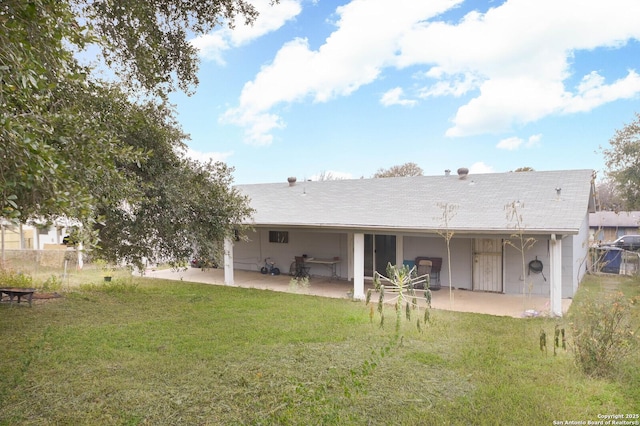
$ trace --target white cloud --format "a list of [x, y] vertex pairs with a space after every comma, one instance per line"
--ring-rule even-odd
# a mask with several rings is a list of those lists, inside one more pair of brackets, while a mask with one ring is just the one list
[[500, 149], [513, 150], [517, 150], [524, 142], [521, 138], [515, 137], [511, 137], [509, 138], [503, 139], [498, 143], [496, 147]]
[[487, 133], [495, 133], [509, 130], [514, 122], [522, 124], [534, 121], [561, 109], [564, 102], [563, 94], [564, 90], [561, 82], [544, 81], [531, 76], [520, 76], [511, 78], [496, 78], [484, 81], [480, 89], [480, 95], [459, 108], [454, 119], [454, 127], [447, 130], [446, 136], [463, 136]]
[[[247, 135], [263, 144], [271, 140], [270, 132], [285, 125], [275, 108], [283, 104], [306, 101], [326, 102], [339, 96], [347, 96], [361, 87], [379, 79], [387, 68], [424, 68], [423, 75], [432, 81], [419, 91], [420, 98], [443, 96], [474, 96], [459, 107], [446, 134], [451, 137], [503, 132], [515, 126], [533, 122], [549, 115], [587, 111], [617, 99], [631, 98], [640, 94], [640, 77], [633, 69], [623, 78], [610, 84], [598, 73], [587, 74], [577, 88], [565, 86], [574, 71], [571, 64], [575, 51], [619, 47], [631, 39], [640, 39], [640, 27], [637, 23], [640, 5], [636, 0], [611, 0], [607, 2], [576, 0], [508, 0], [484, 13], [471, 12], [458, 22], [438, 20], [440, 14], [462, 4], [462, 0], [434, 0], [430, 1], [398, 0], [391, 8], [385, 0], [355, 0], [336, 9], [336, 29], [317, 50], [311, 50], [306, 39], [295, 39], [282, 46], [272, 61], [244, 86], [238, 106], [228, 111], [225, 117], [231, 122], [248, 127]], [[396, 83], [381, 101], [385, 105], [401, 100]]]
[[244, 45], [268, 33], [276, 30], [283, 26], [286, 22], [296, 17], [301, 11], [301, 0], [280, 0], [278, 4], [271, 5], [269, 0], [255, 0], [251, 3], [258, 11], [259, 15], [252, 25], [244, 25], [243, 22], [236, 22], [235, 28], [231, 29], [227, 27], [216, 30], [209, 34], [203, 35], [190, 41], [200, 52], [201, 57], [206, 60], [213, 60], [224, 65], [223, 52], [231, 48]]
[[510, 151], [516, 150], [523, 146], [527, 148], [531, 148], [539, 146], [542, 135], [540, 134], [537, 134], [530, 136], [526, 142], [522, 138], [516, 137], [511, 137], [500, 140], [496, 147], [499, 149], [512, 150]]
[[542, 138], [542, 134], [536, 134], [529, 137], [527, 142], [526, 145], [527, 148], [531, 148], [539, 146]]
[[240, 97], [240, 105], [227, 111], [223, 116], [222, 121], [243, 125], [249, 128], [246, 134], [249, 143], [263, 143], [272, 139], [271, 135], [263, 134], [279, 126], [274, 123], [282, 123], [280, 117], [271, 117], [271, 129], [251, 120], [260, 118], [278, 104], [294, 102], [310, 99], [316, 102], [326, 102], [336, 97], [349, 95], [363, 85], [373, 82], [378, 78], [383, 68], [393, 64], [399, 38], [420, 19], [430, 18], [444, 11], [455, 2], [451, 0], [442, 0], [418, 3], [414, 0], [398, 0], [391, 8], [386, 0], [355, 0], [336, 9], [338, 17], [337, 28], [318, 50], [310, 50], [307, 39], [295, 39], [282, 46], [271, 63], [263, 67], [254, 80], [245, 84]]
[[[506, 131], [516, 124], [532, 122], [550, 114], [592, 109], [604, 103], [640, 93], [635, 72], [630, 72], [628, 77], [608, 87], [603, 81], [592, 81], [591, 91], [571, 93], [563, 83], [571, 74], [569, 62], [575, 50], [588, 50], [603, 46], [615, 47], [632, 38], [640, 39], [640, 27], [635, 23], [640, 4], [631, 0], [616, 0], [608, 3], [567, 0], [560, 2], [552, 0], [510, 0], [484, 14], [470, 13], [460, 23], [422, 22], [404, 39], [398, 61], [402, 65], [436, 64], [436, 68], [426, 75], [436, 78], [435, 89], [449, 83], [455, 87], [461, 76], [470, 74], [476, 77], [478, 95], [459, 108], [453, 120], [453, 126], [446, 132], [449, 137]], [[601, 25], [610, 21], [613, 25]]]
[[578, 87], [578, 91], [577, 95], [571, 97], [564, 106], [563, 111], [568, 113], [589, 111], [603, 104], [620, 99], [627, 99], [636, 96], [640, 91], [640, 76], [635, 71], [630, 70], [625, 78], [620, 79], [611, 84], [605, 84], [605, 79], [594, 71], [584, 77]]
[[278, 115], [265, 112], [260, 112], [253, 110], [244, 110], [240, 108], [234, 108], [226, 111], [218, 120], [222, 123], [228, 123], [237, 125], [245, 128], [245, 141], [252, 145], [259, 146], [270, 145], [273, 141], [272, 130], [286, 127]]
[[[459, 97], [464, 95], [472, 90], [477, 89], [479, 82], [479, 78], [471, 73], [466, 73], [451, 77], [447, 80], [438, 82], [421, 90], [420, 97], [422, 98], [444, 96], [450, 96]], [[429, 77], [443, 78], [443, 74], [435, 68], [424, 74]]]
[[397, 87], [384, 93], [380, 100], [380, 103], [385, 106], [399, 105], [406, 106], [414, 106], [417, 102], [416, 100], [402, 99], [404, 92], [401, 87]]
[[487, 165], [483, 162], [476, 162], [469, 167], [469, 173], [472, 174], [477, 174], [494, 173], [494, 170], [492, 166]]
[[184, 152], [185, 155], [190, 158], [202, 162], [207, 162], [210, 160], [216, 162], [224, 162], [233, 155], [233, 152], [203, 152], [195, 150], [191, 148], [187, 148]]
[[191, 44], [198, 49], [201, 57], [205, 60], [211, 60], [224, 65], [223, 52], [231, 47], [228, 40], [228, 36], [225, 38], [225, 34], [230, 30], [224, 29], [222, 30], [218, 30], [212, 33], [203, 35], [191, 40]]

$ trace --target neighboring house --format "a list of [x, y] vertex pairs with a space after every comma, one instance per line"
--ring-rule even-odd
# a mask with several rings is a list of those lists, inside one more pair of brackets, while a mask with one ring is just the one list
[[[593, 170], [558, 171], [429, 176], [348, 180], [287, 182], [268, 184], [240, 185], [235, 188], [250, 198], [250, 205], [256, 210], [252, 223], [256, 231], [247, 234], [248, 241], [225, 241], [225, 282], [233, 284], [233, 269], [258, 271], [268, 256], [286, 273], [295, 256], [340, 260], [335, 270], [338, 277], [354, 281], [354, 298], [364, 298], [364, 282], [376, 270], [384, 274], [387, 264], [410, 264], [418, 257], [442, 258], [443, 262], [439, 279], [444, 288], [449, 283], [446, 239], [442, 235], [448, 231], [454, 234], [450, 241], [452, 286], [459, 289], [515, 294], [526, 292], [550, 296], [552, 314], [562, 315], [561, 299], [573, 296], [586, 271], [589, 233], [588, 213], [594, 210]], [[519, 251], [506, 242], [520, 246], [514, 233], [535, 239], [535, 245], [524, 252], [525, 265], [536, 259], [542, 262], [542, 273], [526, 270], [523, 277], [523, 260]], [[330, 275], [330, 268], [312, 264], [311, 275]]]
[[[47, 266], [58, 267], [63, 265], [66, 258], [68, 247], [62, 244], [67, 227], [60, 224], [29, 225], [17, 224], [7, 220], [0, 220], [0, 263], [10, 265], [20, 265], [19, 270], [29, 270], [31, 266]], [[80, 257], [77, 265], [83, 265]]]
[[16, 250], [25, 249], [42, 250], [49, 247], [62, 245], [64, 237], [68, 232], [68, 227], [63, 225], [40, 225], [36, 226], [28, 225], [20, 225], [5, 220], [2, 223], [2, 227], [0, 231], [0, 240], [5, 249], [11, 249]]
[[619, 212], [609, 211], [598, 211], [589, 215], [589, 223], [591, 239], [595, 244], [611, 242], [624, 235], [636, 234], [640, 234], [640, 211], [623, 211]]
[[0, 218], [0, 244], [3, 249], [13, 249], [32, 248], [32, 236], [33, 232], [31, 230], [27, 231], [22, 230], [20, 226], [6, 220]]

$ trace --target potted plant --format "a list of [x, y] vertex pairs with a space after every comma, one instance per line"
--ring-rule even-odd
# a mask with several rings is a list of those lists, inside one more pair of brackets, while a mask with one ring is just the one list
[[93, 263], [103, 271], [103, 278], [105, 282], [110, 282], [112, 278], [112, 273], [113, 269], [109, 266], [108, 262], [102, 259], [98, 259]]

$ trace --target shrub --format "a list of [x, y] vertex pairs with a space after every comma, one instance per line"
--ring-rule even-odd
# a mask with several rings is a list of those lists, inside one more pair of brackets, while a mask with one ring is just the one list
[[577, 306], [571, 322], [574, 345], [575, 360], [578, 367], [589, 376], [602, 377], [613, 375], [617, 367], [631, 352], [638, 342], [636, 334], [631, 325], [631, 317], [632, 301], [624, 297], [622, 293], [605, 295], [602, 299], [588, 298], [583, 301]]
[[42, 286], [42, 290], [45, 291], [54, 291], [61, 290], [63, 286], [63, 282], [61, 278], [59, 276], [55, 275], [50, 275], [47, 279], [47, 280], [43, 282]]
[[10, 269], [6, 269], [0, 268], [0, 287], [9, 287], [28, 288], [33, 287], [33, 280], [31, 276], [23, 273], [14, 271]]

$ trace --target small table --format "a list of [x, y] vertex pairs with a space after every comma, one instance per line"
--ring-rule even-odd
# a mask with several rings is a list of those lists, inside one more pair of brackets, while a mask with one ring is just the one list
[[337, 265], [341, 261], [338, 259], [328, 259], [310, 258], [306, 258], [304, 263], [314, 264], [318, 264], [323, 265], [331, 270], [331, 279], [339, 279], [337, 272]]
[[32, 299], [33, 295], [36, 290], [35, 288], [0, 288], [0, 300], [1, 300], [3, 292], [9, 296], [9, 300], [10, 304], [14, 304], [13, 303], [14, 298], [17, 298], [17, 303], [21, 303], [21, 298], [26, 296], [30, 307], [32, 304]]

